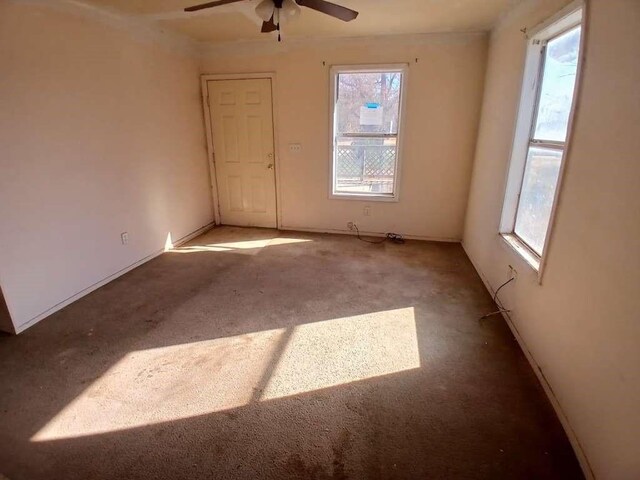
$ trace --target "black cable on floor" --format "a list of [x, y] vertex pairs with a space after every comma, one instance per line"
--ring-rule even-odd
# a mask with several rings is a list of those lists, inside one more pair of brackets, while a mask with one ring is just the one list
[[353, 227], [356, 231], [358, 239], [364, 242], [372, 244], [381, 244], [387, 241], [391, 241], [392, 243], [401, 244], [405, 243], [404, 237], [400, 234], [390, 232], [386, 234], [384, 238], [377, 240], [372, 240], [366, 239], [361, 237], [359, 230], [356, 224], [354, 222]]
[[502, 288], [511, 282], [515, 280], [515, 277], [511, 277], [511, 278], [499, 286], [495, 292], [493, 297], [494, 303], [496, 303], [500, 308], [498, 311], [493, 312], [484, 315], [478, 320], [482, 320], [498, 314], [507, 313], [511, 310], [501, 308], [500, 305], [498, 298], [498, 294]]
[[511, 278], [499, 286], [494, 295], [493, 300], [497, 303], [498, 298], [498, 294], [502, 288], [511, 282], [515, 280], [515, 277], [512, 276]]

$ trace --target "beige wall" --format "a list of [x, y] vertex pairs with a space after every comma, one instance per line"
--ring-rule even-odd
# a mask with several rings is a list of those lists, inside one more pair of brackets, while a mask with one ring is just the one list
[[[285, 40], [281, 45], [274, 41], [255, 50], [251, 47], [231, 47], [229, 52], [213, 51], [205, 56], [201, 72], [206, 74], [276, 72], [276, 108], [281, 204], [281, 223], [284, 228], [346, 231], [346, 222], [355, 221], [363, 232], [396, 232], [419, 237], [439, 239], [461, 239], [483, 86], [487, 41], [485, 34], [382, 37], [377, 39], [345, 40], [336, 39], [313, 43]], [[397, 63], [410, 62], [399, 203], [387, 203], [329, 199], [329, 69], [331, 65]], [[289, 143], [301, 143], [302, 153], [290, 154]], [[365, 205], [371, 205], [371, 216], [365, 217], [362, 210]]]
[[[177, 239], [212, 221], [212, 215], [198, 76], [198, 59], [134, 37], [130, 33], [93, 19], [32, 4], [1, 0], [0, 5], [0, 147], [0, 283], [15, 325], [20, 327], [61, 302], [106, 277], [163, 248], [169, 231]], [[130, 245], [121, 245], [120, 232], [129, 231]]]
[[640, 60], [640, 3], [636, 0], [594, 0], [589, 2], [585, 69], [572, 142], [567, 160], [565, 177], [542, 284], [538, 285], [536, 275], [497, 235], [520, 86], [525, 48], [521, 27], [532, 27], [560, 9], [564, 1], [539, 0], [526, 2], [509, 15], [491, 37], [485, 97], [464, 238], [466, 250], [492, 289], [507, 279], [507, 264], [515, 265], [520, 274], [515, 283], [504, 288], [499, 295], [506, 307], [512, 310], [511, 321], [550, 385], [597, 478], [608, 479], [640, 479], [640, 294], [640, 160]]

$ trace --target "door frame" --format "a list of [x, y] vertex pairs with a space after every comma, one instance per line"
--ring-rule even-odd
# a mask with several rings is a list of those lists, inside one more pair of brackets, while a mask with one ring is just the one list
[[279, 162], [280, 158], [279, 152], [278, 129], [276, 83], [276, 72], [266, 72], [264, 73], [220, 74], [201, 74], [201, 84], [202, 102], [204, 113], [209, 168], [210, 172], [211, 188], [215, 224], [220, 225], [221, 221], [219, 197], [215, 164], [215, 151], [213, 142], [212, 121], [211, 110], [209, 102], [208, 85], [208, 81], [225, 80], [236, 80], [269, 79], [271, 84], [274, 160], [276, 204], [276, 229], [282, 229], [281, 192], [281, 187]]

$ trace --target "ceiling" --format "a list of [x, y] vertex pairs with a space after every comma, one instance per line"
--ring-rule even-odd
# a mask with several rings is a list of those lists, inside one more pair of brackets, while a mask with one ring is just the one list
[[[361, 12], [356, 20], [346, 23], [332, 18], [307, 8], [303, 8], [300, 17], [283, 26], [283, 37], [333, 37], [444, 32], [479, 31], [489, 29], [501, 15], [519, 0], [333, 0], [333, 2]], [[253, 10], [260, 0], [248, 0], [191, 13], [184, 13], [184, 7], [204, 2], [207, 0], [79, 0], [83, 3], [135, 18], [139, 20], [152, 22], [164, 30], [180, 33], [196, 41], [218, 43], [245, 40], [272, 40], [270, 35], [259, 33], [261, 22]]]

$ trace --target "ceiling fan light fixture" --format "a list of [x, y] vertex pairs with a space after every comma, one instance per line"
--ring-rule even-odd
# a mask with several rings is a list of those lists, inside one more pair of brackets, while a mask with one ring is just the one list
[[[263, 20], [261, 31], [263, 33], [278, 32], [278, 41], [280, 41], [281, 21], [285, 23], [296, 18], [300, 15], [301, 11], [300, 7], [306, 7], [337, 19], [347, 22], [354, 20], [358, 15], [357, 11], [339, 5], [327, 0], [262, 0], [255, 8], [256, 15]], [[246, 0], [212, 0], [205, 3], [191, 6], [184, 9], [185, 12], [190, 12], [242, 2]]]
[[255, 11], [259, 18], [263, 20], [264, 22], [268, 22], [274, 14], [275, 6], [272, 0], [264, 0], [256, 6]]
[[297, 18], [300, 14], [301, 10], [300, 8], [294, 0], [284, 0], [282, 4], [282, 13], [281, 17], [288, 20]]

